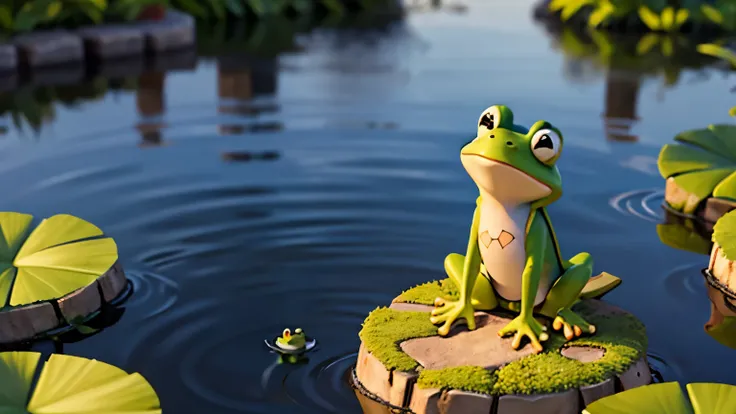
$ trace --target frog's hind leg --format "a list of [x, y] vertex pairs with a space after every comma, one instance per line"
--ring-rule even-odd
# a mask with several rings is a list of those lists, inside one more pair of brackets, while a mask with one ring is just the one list
[[538, 313], [554, 318], [553, 327], [556, 331], [562, 329], [567, 340], [571, 339], [575, 336], [579, 336], [584, 332], [595, 333], [595, 326], [590, 324], [571, 310], [591, 277], [593, 263], [592, 258], [588, 253], [582, 252], [570, 259], [570, 265], [554, 284], [548, 293], [544, 302]]
[[[475, 310], [493, 310], [498, 304], [495, 293], [491, 284], [487, 277], [480, 272], [478, 268], [479, 273], [476, 278], [471, 296], [471, 302]], [[451, 253], [445, 258], [444, 265], [447, 274], [458, 288], [462, 285], [463, 268], [465, 263], [465, 256], [455, 253]]]

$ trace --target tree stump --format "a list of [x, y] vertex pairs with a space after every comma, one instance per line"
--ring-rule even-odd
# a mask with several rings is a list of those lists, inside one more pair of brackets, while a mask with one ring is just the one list
[[[360, 334], [362, 341], [354, 374], [355, 387], [373, 400], [382, 402], [386, 407], [401, 408], [417, 413], [474, 414], [502, 413], [559, 414], [577, 414], [588, 404], [605, 396], [650, 383], [651, 375], [646, 358], [646, 334], [643, 324], [631, 314], [597, 299], [587, 299], [577, 304], [575, 309], [598, 328], [596, 334], [567, 341], [557, 332], [552, 333], [543, 353], [535, 355], [527, 342], [518, 351], [511, 348], [511, 338], [500, 338], [496, 332], [514, 318], [512, 314], [476, 312], [476, 330], [470, 331], [463, 325], [455, 325], [447, 337], [439, 337], [428, 318], [432, 307], [427, 304], [434, 288], [438, 296], [447, 296], [446, 284], [435, 282], [406, 291], [387, 308], [379, 308], [369, 315]], [[401, 301], [411, 297], [418, 303], [405, 303]]]

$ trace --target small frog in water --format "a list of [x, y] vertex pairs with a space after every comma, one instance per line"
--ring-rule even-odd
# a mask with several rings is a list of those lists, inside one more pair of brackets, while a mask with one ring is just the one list
[[282, 336], [276, 339], [276, 345], [280, 348], [285, 350], [294, 351], [304, 349], [306, 346], [306, 336], [301, 328], [297, 328], [292, 335], [291, 330], [287, 328], [283, 330]]
[[553, 329], [562, 330], [567, 340], [585, 333], [594, 334], [597, 328], [570, 309], [580, 298], [600, 297], [620, 284], [621, 280], [607, 273], [591, 278], [593, 262], [590, 254], [583, 252], [566, 261], [562, 258], [556, 237], [545, 207], [557, 200], [562, 195], [561, 176], [555, 164], [563, 149], [563, 138], [559, 130], [546, 121], [537, 121], [528, 129], [514, 124], [512, 111], [501, 104], [486, 109], [479, 118], [476, 138], [461, 149], [461, 162], [479, 189], [466, 255], [454, 254], [447, 255], [444, 264], [447, 273], [461, 292], [459, 300], [450, 302], [438, 297], [430, 320], [439, 326], [438, 334], [447, 335], [453, 322], [461, 318], [465, 319], [469, 330], [475, 329], [474, 310], [486, 311], [501, 307], [520, 314], [497, 333], [501, 336], [515, 335], [511, 346], [517, 350], [523, 337], [528, 337], [535, 352], [541, 352], [543, 348], [540, 342], [548, 339], [547, 328], [534, 318], [535, 314], [554, 318]]

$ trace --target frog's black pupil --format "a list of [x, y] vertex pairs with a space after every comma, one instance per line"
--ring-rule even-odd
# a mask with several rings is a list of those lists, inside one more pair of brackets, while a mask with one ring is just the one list
[[494, 120], [494, 116], [491, 114], [486, 113], [482, 118], [479, 124], [479, 126], [484, 126], [489, 130], [493, 129], [495, 124]]
[[545, 134], [538, 140], [533, 149], [545, 148], [554, 149], [554, 146], [552, 141], [549, 135]]

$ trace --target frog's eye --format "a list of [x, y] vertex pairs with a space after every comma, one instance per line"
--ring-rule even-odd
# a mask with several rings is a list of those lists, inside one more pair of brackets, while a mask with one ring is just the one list
[[295, 331], [295, 334], [301, 334], [303, 332], [301, 328], [297, 328]]
[[494, 129], [500, 124], [501, 118], [500, 109], [496, 106], [491, 106], [484, 111], [481, 115], [478, 122], [478, 134], [479, 136], [486, 132]]
[[287, 338], [291, 336], [291, 333], [290, 329], [286, 328], [288, 329], [284, 329], [283, 333], [283, 337]]
[[558, 134], [552, 130], [547, 128], [537, 131], [533, 136], [531, 142], [531, 148], [534, 155], [540, 162], [547, 163], [554, 159], [558, 154], [560, 150], [560, 138]]

